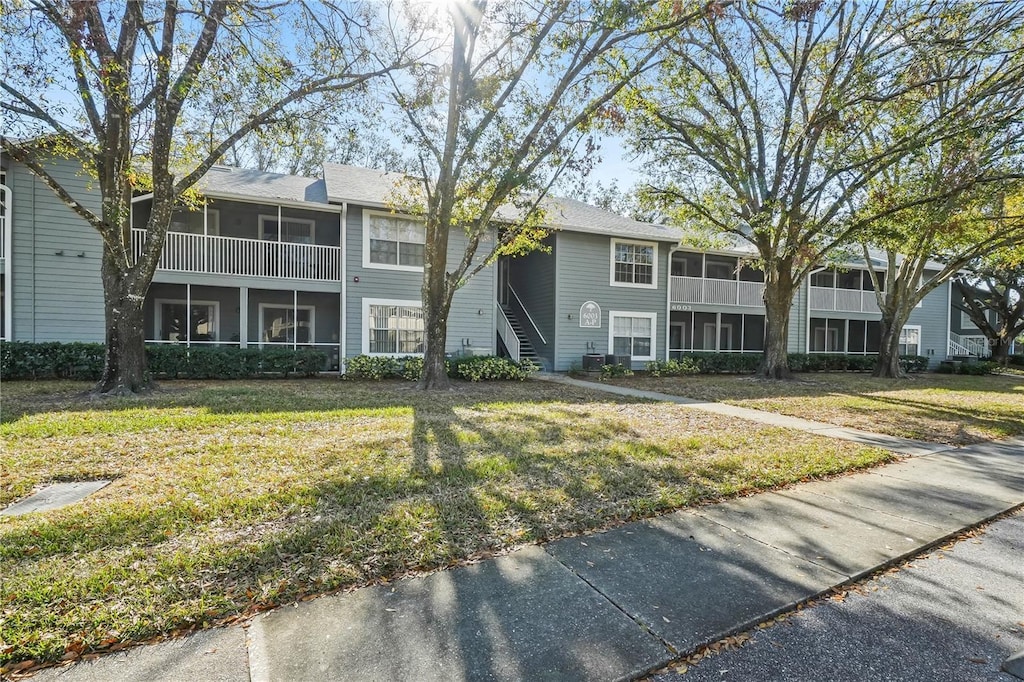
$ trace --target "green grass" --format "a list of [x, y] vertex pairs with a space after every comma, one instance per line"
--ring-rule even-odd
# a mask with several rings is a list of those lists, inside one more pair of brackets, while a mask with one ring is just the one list
[[841, 373], [800, 374], [796, 382], [758, 381], [746, 376], [711, 375], [665, 378], [638, 377], [616, 380], [616, 384], [736, 405], [850, 427], [921, 440], [963, 445], [1024, 434], [1024, 377], [1010, 374], [986, 376], [924, 374], [896, 380], [875, 378], [863, 374]]
[[51, 481], [111, 478], [113, 483], [80, 504], [51, 512], [0, 518], [0, 572], [3, 582], [1, 661], [48, 660], [227, 619], [309, 595], [442, 567], [519, 545], [575, 533], [727, 496], [878, 464], [891, 457], [880, 450], [687, 410], [671, 404], [631, 401], [548, 383], [461, 385], [449, 394], [424, 394], [399, 383], [370, 384], [328, 380], [166, 383], [160, 391], [140, 399], [93, 400], [81, 394], [86, 385], [66, 383], [4, 383], [0, 507]]

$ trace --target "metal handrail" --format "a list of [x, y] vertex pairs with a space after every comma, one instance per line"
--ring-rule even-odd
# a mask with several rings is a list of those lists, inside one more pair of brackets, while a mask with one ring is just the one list
[[508, 285], [508, 289], [513, 295], [526, 316], [541, 342], [545, 345], [547, 345], [546, 339], [541, 332], [527, 309], [520, 298], [511, 285]]

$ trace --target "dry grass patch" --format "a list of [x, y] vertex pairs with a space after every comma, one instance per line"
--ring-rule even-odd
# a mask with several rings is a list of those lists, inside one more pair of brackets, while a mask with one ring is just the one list
[[1024, 434], [1024, 376], [1003, 375], [975, 376], [932, 374], [914, 375], [905, 379], [879, 379], [861, 374], [839, 373], [801, 374], [795, 382], [760, 381], [747, 376], [701, 376], [662, 378], [638, 377], [616, 380], [616, 384], [694, 398], [726, 403], [850, 427], [921, 440], [962, 445]]
[[455, 392], [424, 395], [403, 384], [368, 384], [331, 380], [167, 383], [161, 391], [141, 399], [89, 400], [76, 384], [4, 384], [1, 506], [51, 481], [111, 477], [115, 482], [75, 507], [0, 520], [0, 572], [4, 577], [2, 661], [48, 660], [215, 621], [316, 593], [444, 566], [518, 545], [604, 526], [711, 499], [877, 464], [891, 456], [879, 450], [754, 424], [744, 424], [668, 404], [630, 401], [545, 382], [459, 386]]

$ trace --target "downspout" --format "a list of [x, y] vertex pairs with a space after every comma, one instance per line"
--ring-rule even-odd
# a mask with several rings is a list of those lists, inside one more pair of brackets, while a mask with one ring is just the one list
[[670, 359], [671, 317], [671, 284], [672, 254], [680, 250], [678, 246], [669, 248], [666, 271], [666, 305], [664, 358], [666, 361]]
[[3, 193], [5, 226], [4, 235], [4, 295], [5, 299], [4, 314], [4, 340], [13, 341], [13, 300], [11, 267], [13, 252], [13, 194], [7, 185], [0, 185], [0, 189]]
[[341, 299], [339, 324], [340, 330], [339, 336], [340, 340], [339, 357], [339, 377], [345, 374], [347, 346], [347, 257], [347, 250], [346, 246], [347, 238], [347, 221], [348, 203], [343, 201], [340, 219], [339, 242], [341, 246]]
[[953, 283], [951, 279], [947, 281], [947, 299], [946, 314], [947, 322], [946, 326], [947, 330], [946, 340], [945, 355], [947, 359], [950, 357], [950, 342], [952, 331], [951, 332], [952, 310], [952, 293]]

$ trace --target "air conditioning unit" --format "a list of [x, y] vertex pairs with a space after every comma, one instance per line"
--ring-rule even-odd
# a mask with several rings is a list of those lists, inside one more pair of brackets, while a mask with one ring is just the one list
[[586, 354], [582, 356], [582, 366], [583, 370], [588, 371], [600, 370], [605, 363], [605, 356], [600, 354]]
[[618, 354], [607, 354], [605, 357], [605, 364], [612, 365], [621, 365], [627, 368], [631, 368], [632, 363], [632, 359], [630, 355]]

